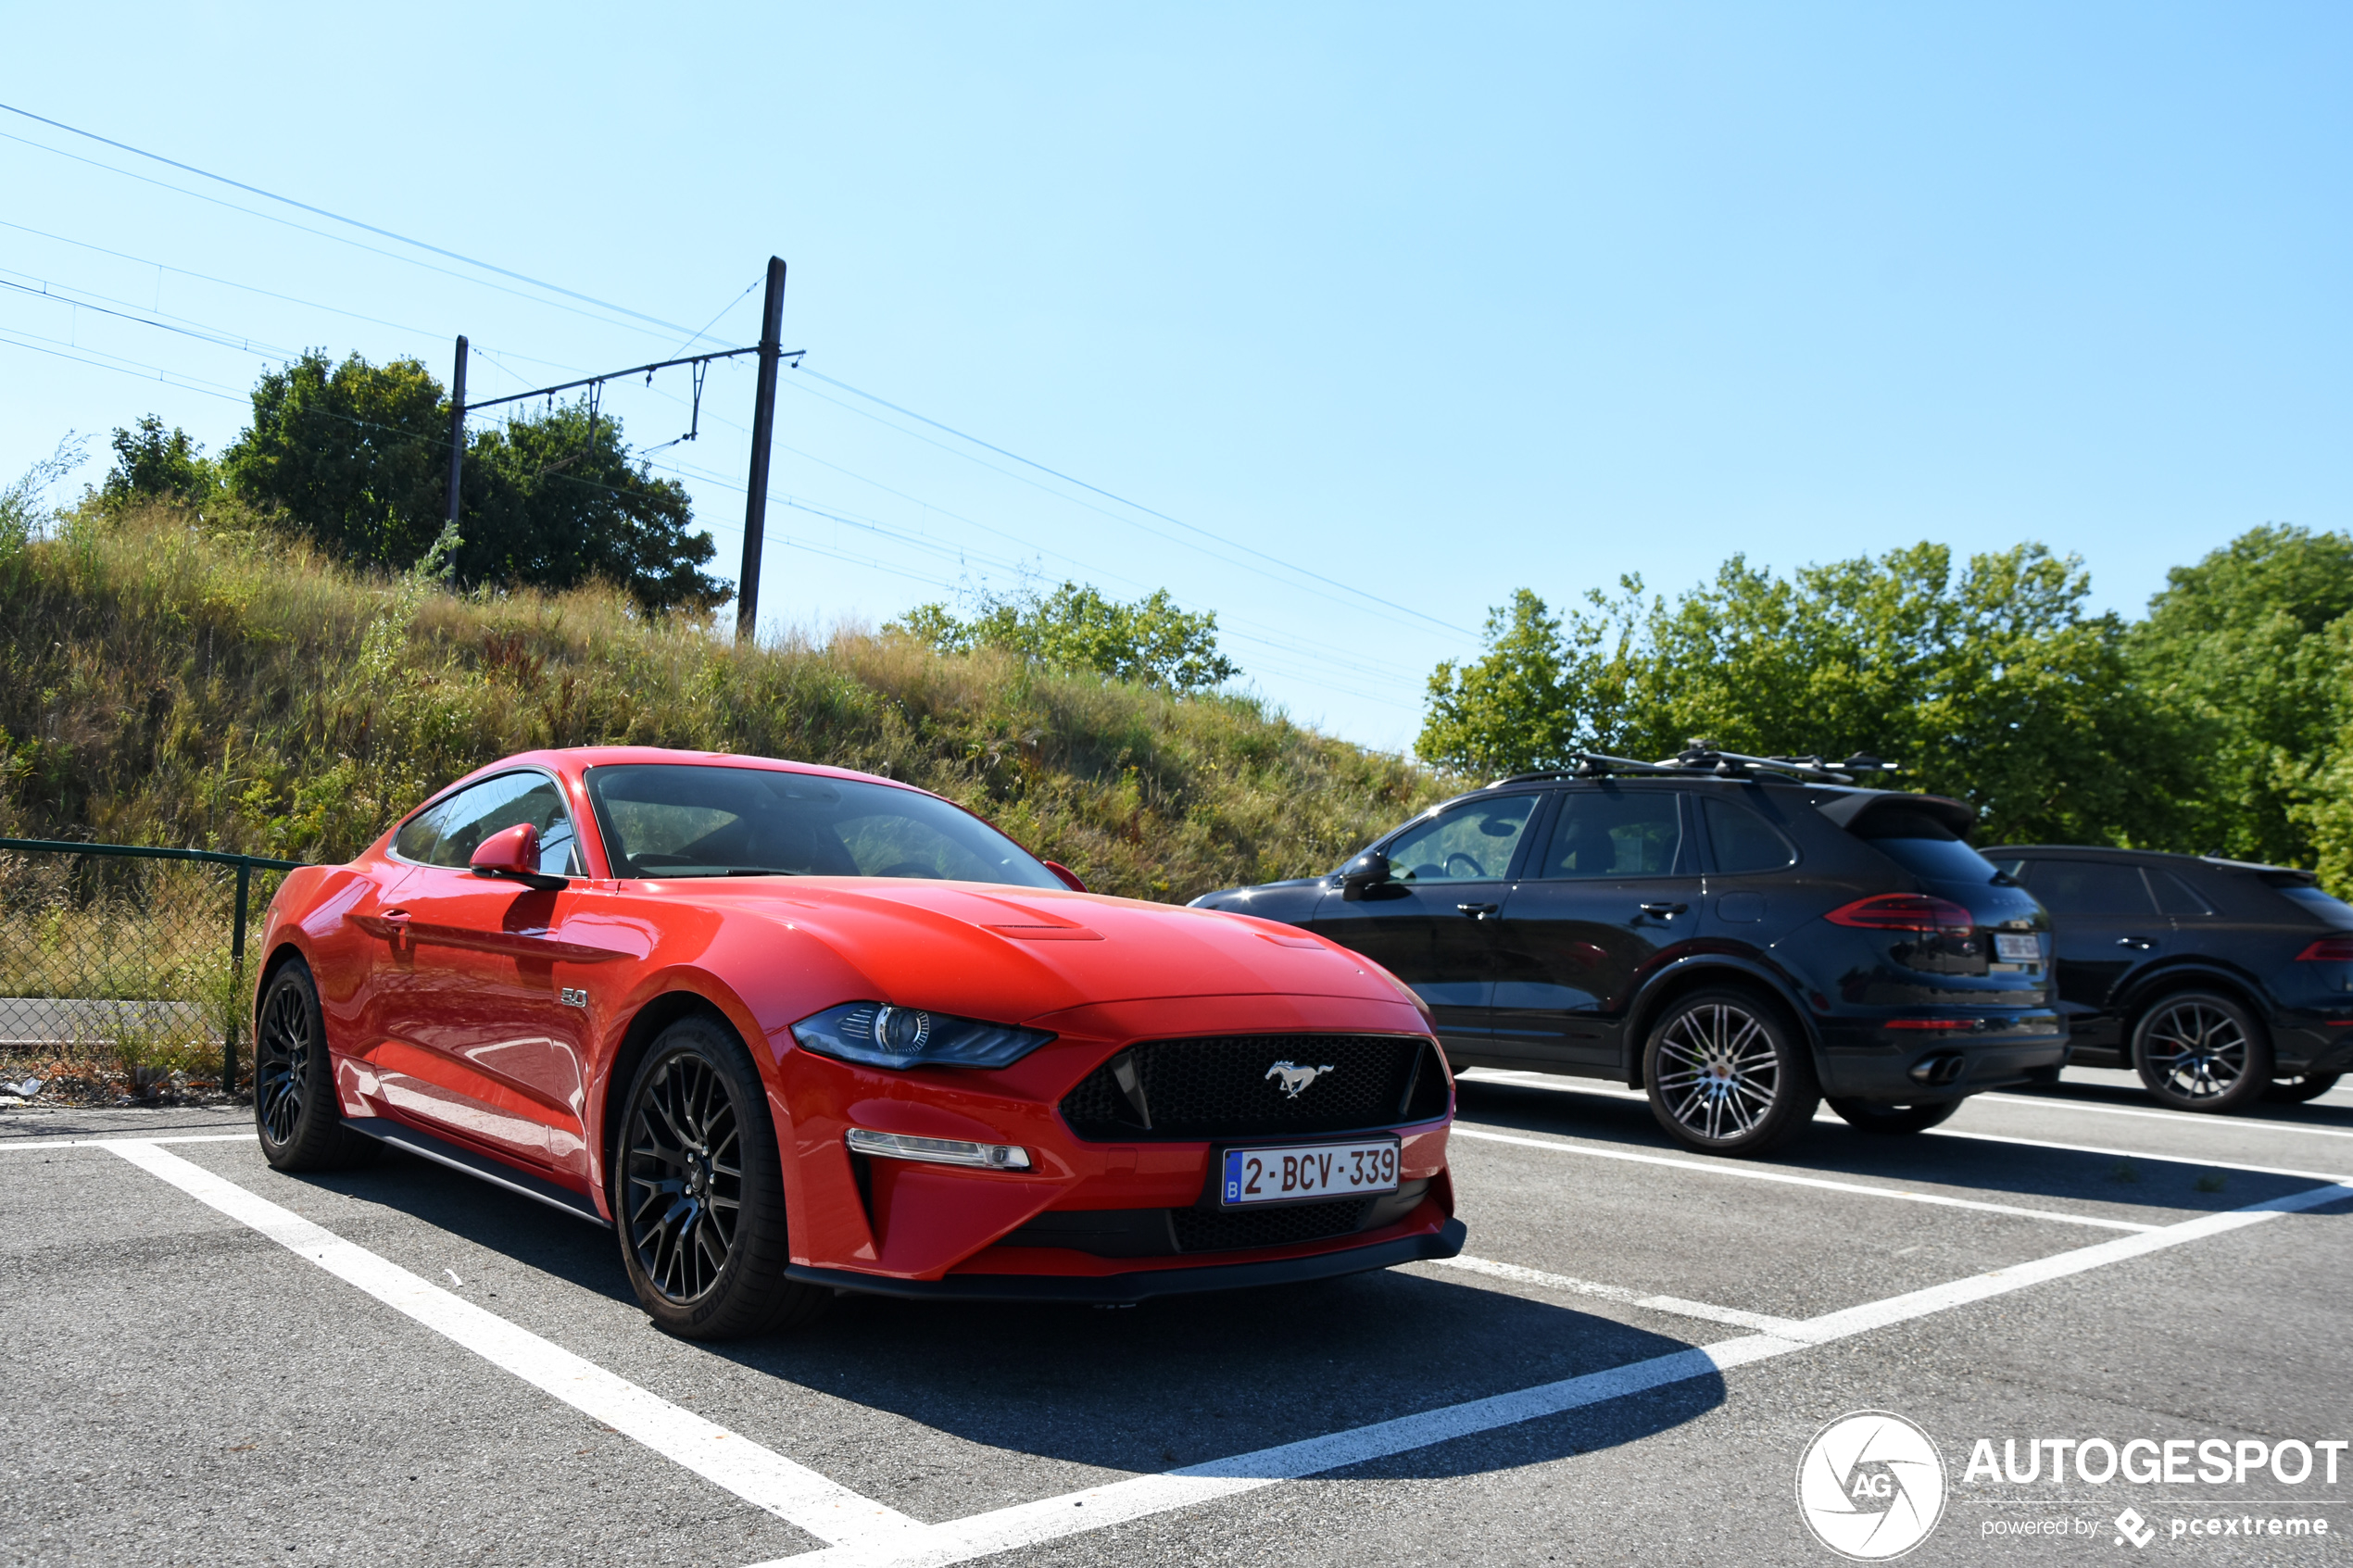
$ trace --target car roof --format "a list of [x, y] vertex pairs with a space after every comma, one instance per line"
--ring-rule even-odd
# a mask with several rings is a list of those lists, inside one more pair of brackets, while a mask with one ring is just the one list
[[2062, 857], [2070, 859], [2108, 859], [2135, 864], [2199, 866], [2221, 871], [2293, 877], [2300, 880], [2316, 879], [2317, 873], [2303, 869], [2210, 856], [2097, 846], [2058, 845], [2006, 845], [1987, 847], [1979, 851], [1989, 859], [2001, 854], [2032, 859]]
[[601, 746], [561, 748], [540, 748], [509, 755], [467, 773], [425, 798], [428, 805], [459, 787], [510, 768], [535, 766], [577, 776], [596, 768], [623, 765], [674, 765], [749, 768], [805, 774], [874, 784], [926, 795], [934, 794], [916, 785], [875, 774], [827, 765], [744, 754], [635, 746]]

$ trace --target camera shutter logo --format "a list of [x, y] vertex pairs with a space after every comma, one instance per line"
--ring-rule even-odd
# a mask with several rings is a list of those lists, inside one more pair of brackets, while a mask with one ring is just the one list
[[1888, 1411], [1864, 1411], [1846, 1415], [1820, 1429], [1804, 1452], [1796, 1479], [1800, 1513], [1817, 1538], [1831, 1550], [1855, 1561], [1876, 1562], [1899, 1557], [1927, 1538], [1940, 1520], [1947, 1494], [1944, 1460], [1927, 1434], [1908, 1420]]

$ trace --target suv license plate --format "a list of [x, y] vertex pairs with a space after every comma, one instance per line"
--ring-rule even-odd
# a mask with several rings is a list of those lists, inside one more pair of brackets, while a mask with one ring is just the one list
[[2040, 948], [2038, 936], [2030, 934], [1995, 933], [1994, 936], [1995, 955], [1998, 961], [2034, 963], [2040, 961]]
[[1392, 1138], [1375, 1141], [1228, 1149], [1225, 1152], [1220, 1196], [1221, 1207], [1234, 1207], [1395, 1191], [1399, 1185], [1399, 1143]]

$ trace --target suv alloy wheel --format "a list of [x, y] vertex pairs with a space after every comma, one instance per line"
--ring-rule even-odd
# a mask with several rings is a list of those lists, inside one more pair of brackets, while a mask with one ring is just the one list
[[2145, 1013], [2133, 1031], [2132, 1059], [2145, 1085], [2157, 1098], [2178, 1110], [2220, 1113], [2240, 1110], [2260, 1098], [2271, 1085], [2271, 1049], [2259, 1025], [2236, 1000], [2214, 991], [2182, 991], [2162, 997]]
[[1644, 1077], [1654, 1115], [1671, 1138], [1693, 1151], [1739, 1156], [1765, 1154], [1807, 1126], [1821, 1098], [1809, 1050], [1778, 1010], [1745, 989], [1712, 988], [1694, 992], [1672, 1003], [1651, 1032], [1644, 1058]]

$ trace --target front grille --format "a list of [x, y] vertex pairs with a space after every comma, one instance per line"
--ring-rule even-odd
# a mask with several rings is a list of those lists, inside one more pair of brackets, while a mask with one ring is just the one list
[[[1133, 1046], [1099, 1067], [1063, 1098], [1060, 1110], [1079, 1137], [1101, 1141], [1131, 1141], [1140, 1137], [1192, 1139], [1342, 1132], [1442, 1116], [1447, 1105], [1444, 1073], [1432, 1047], [1418, 1035], [1267, 1035], [1151, 1041]], [[1321, 1070], [1294, 1097], [1286, 1093], [1273, 1068], [1280, 1062]]]
[[1361, 1229], [1375, 1199], [1368, 1198], [1240, 1210], [1176, 1210], [1169, 1212], [1179, 1249], [1185, 1253], [1210, 1252], [1293, 1245], [1353, 1234]]

